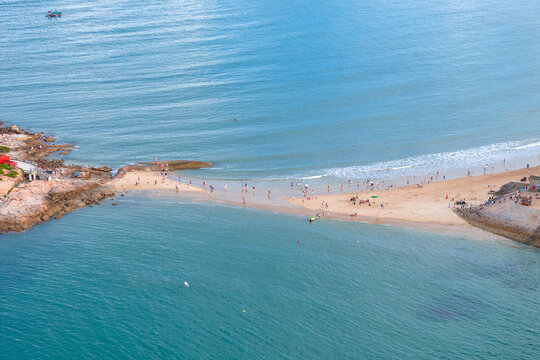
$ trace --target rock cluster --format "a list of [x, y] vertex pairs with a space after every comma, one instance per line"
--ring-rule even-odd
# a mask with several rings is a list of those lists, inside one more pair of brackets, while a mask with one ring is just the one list
[[98, 183], [79, 180], [72, 181], [66, 180], [53, 180], [49, 181], [34, 181], [15, 189], [9, 194], [7, 199], [0, 203], [0, 233], [4, 232], [23, 231], [28, 229], [35, 225], [49, 220], [53, 218], [60, 218], [65, 214], [75, 209], [89, 205], [99, 204], [103, 200], [109, 197], [114, 196], [114, 192]]
[[5, 127], [0, 127], [0, 144], [11, 148], [10, 155], [18, 159], [35, 162], [46, 177], [40, 181], [22, 182], [23, 178], [17, 178], [13, 184], [5, 182], [10, 188], [8, 193], [0, 199], [0, 233], [12, 231], [23, 231], [39, 223], [60, 217], [76, 208], [100, 203], [103, 199], [113, 196], [114, 192], [105, 185], [112, 177], [110, 167], [87, 168], [75, 165], [66, 165], [62, 159], [48, 159], [49, 154], [60, 153], [71, 150], [72, 145], [56, 145], [52, 136], [46, 136], [42, 133], [32, 133], [13, 125]]
[[507, 200], [487, 206], [461, 210], [456, 212], [460, 216], [471, 225], [475, 226], [487, 231], [533, 246], [540, 247], [540, 210], [529, 207], [523, 206], [510, 200]]

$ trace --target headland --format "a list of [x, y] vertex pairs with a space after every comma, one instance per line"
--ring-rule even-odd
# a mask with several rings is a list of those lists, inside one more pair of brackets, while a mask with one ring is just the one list
[[63, 159], [51, 158], [51, 155], [68, 154], [74, 147], [68, 144], [60, 145], [54, 144], [55, 139], [49, 135], [22, 130], [14, 125], [4, 127], [0, 122], [0, 151], [3, 155], [0, 165], [0, 232], [18, 232], [26, 230], [37, 224], [47, 221], [53, 218], [58, 218], [75, 209], [100, 204], [103, 200], [114, 196], [116, 192], [138, 189], [171, 189], [176, 191], [193, 192], [201, 190], [188, 184], [175, 183], [166, 176], [169, 171], [183, 169], [195, 169], [212, 166], [212, 163], [196, 161], [157, 161], [150, 163], [128, 165], [120, 169], [114, 174], [110, 167], [97, 167], [66, 164]]

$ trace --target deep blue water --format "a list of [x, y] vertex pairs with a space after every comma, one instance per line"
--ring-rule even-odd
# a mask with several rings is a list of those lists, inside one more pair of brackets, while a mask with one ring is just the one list
[[[282, 179], [321, 176], [366, 179], [495, 166], [526, 161], [538, 163], [540, 152], [540, 2], [476, 1], [241, 1], [0, 1], [0, 121], [54, 134], [61, 141], [78, 145], [66, 160], [78, 163], [117, 166], [143, 159], [188, 159], [214, 161], [217, 167], [190, 175], [229, 179]], [[540, 258], [537, 250], [498, 242], [478, 242], [453, 236], [378, 226], [326, 221], [310, 227], [303, 218], [162, 197], [130, 196], [102, 206], [83, 209], [25, 232], [0, 236], [0, 358], [298, 358], [465, 359], [473, 358], [538, 359]], [[46, 12], [55, 8], [63, 11], [62, 19], [45, 19]]]
[[309, 358], [332, 359], [358, 358], [405, 359], [466, 359], [470, 358], [537, 359], [540, 355], [538, 346], [540, 309], [540, 259], [538, 250], [492, 242], [481, 242], [398, 228], [383, 228], [374, 225], [326, 221], [311, 225], [303, 218], [211, 204], [190, 203], [171, 198], [128, 197], [102, 206], [76, 211], [59, 220], [36, 226], [24, 234], [1, 235], [0, 248], [0, 345], [3, 359], [44, 358], [187, 358], [198, 359]]
[[[532, 1], [516, 5], [507, 1], [416, 1], [412, 4], [401, 1], [338, 2], [288, 1], [134, 1], [24, 1], [2, 1], [4, 16], [0, 28], [0, 120], [54, 133], [60, 140], [77, 144], [80, 148], [69, 157], [73, 161], [117, 166], [158, 156], [163, 159], [198, 159], [216, 162], [219, 168], [206, 174], [221, 178], [257, 178], [326, 175], [367, 177], [403, 175], [404, 167], [417, 174], [445, 168], [492, 164], [498, 160], [540, 155], [540, 43], [540, 3]], [[55, 7], [64, 11], [62, 19], [45, 19], [42, 14]]]

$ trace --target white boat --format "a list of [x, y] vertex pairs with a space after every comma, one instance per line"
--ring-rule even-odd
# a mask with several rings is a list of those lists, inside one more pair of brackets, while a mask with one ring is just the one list
[[188, 282], [186, 281], [185, 280], [184, 284], [188, 289], [190, 286]]

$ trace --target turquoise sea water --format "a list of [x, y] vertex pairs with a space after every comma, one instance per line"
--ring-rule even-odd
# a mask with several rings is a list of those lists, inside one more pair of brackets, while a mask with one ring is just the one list
[[540, 309], [540, 256], [537, 250], [495, 242], [480, 242], [398, 228], [383, 228], [369, 224], [322, 222], [311, 225], [303, 218], [211, 204], [183, 202], [177, 198], [126, 197], [94, 208], [77, 211], [60, 220], [42, 224], [23, 234], [2, 235], [0, 246], [0, 323], [2, 358], [16, 359], [29, 358], [243, 358], [339, 359], [352, 358], [411, 359], [465, 359], [470, 358], [537, 359], [540, 354], [538, 346]]
[[[0, 27], [0, 121], [55, 134], [60, 142], [73, 142], [78, 148], [65, 158], [71, 162], [118, 166], [155, 157], [215, 161], [214, 168], [190, 174], [224, 180], [307, 179], [324, 175], [324, 180], [384, 178], [495, 166], [527, 161], [537, 165], [540, 152], [540, 44], [540, 3], [496, 1], [342, 1], [338, 2], [288, 1], [17, 1], [0, 1], [3, 18]], [[504, 242], [478, 242], [454, 236], [378, 226], [326, 221], [310, 227], [303, 218], [191, 201], [178, 197], [127, 196], [119, 204], [83, 209], [25, 232], [0, 236], [0, 358], [394, 358], [399, 359], [538, 358], [540, 260], [538, 251]], [[55, 8], [63, 11], [62, 19], [46, 19], [43, 14]]]

